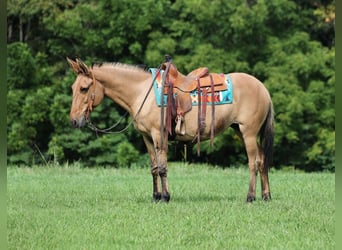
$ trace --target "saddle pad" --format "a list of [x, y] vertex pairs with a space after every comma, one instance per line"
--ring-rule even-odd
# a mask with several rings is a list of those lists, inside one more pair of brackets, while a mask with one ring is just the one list
[[[225, 82], [227, 86], [227, 89], [223, 91], [217, 91], [213, 93], [208, 93], [206, 99], [207, 97], [207, 102], [209, 105], [214, 103], [215, 105], [230, 104], [232, 103], [233, 99], [233, 90], [232, 81], [229, 75], [225, 73]], [[149, 71], [150, 71], [152, 75], [152, 79], [154, 80], [153, 85], [157, 105], [160, 107], [161, 105], [161, 99], [162, 79], [162, 75], [164, 72], [164, 70], [160, 70], [160, 74], [158, 68], [150, 68]], [[189, 93], [192, 101], [192, 105], [194, 106], [198, 105], [198, 92], [199, 91], [195, 90]], [[167, 96], [165, 93], [163, 96], [164, 98], [163, 103], [165, 107], [167, 103]], [[202, 96], [202, 92], [201, 95], [203, 99], [204, 97]]]

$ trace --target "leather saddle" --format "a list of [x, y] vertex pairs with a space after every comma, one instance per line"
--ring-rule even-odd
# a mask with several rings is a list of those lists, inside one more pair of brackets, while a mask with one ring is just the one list
[[[198, 97], [199, 119], [199, 131], [202, 131], [205, 127], [205, 118], [206, 110], [207, 94], [228, 89], [225, 83], [225, 77], [223, 74], [209, 73], [209, 69], [205, 67], [198, 68], [192, 71], [186, 76], [179, 72], [176, 66], [171, 62], [164, 62], [161, 67], [164, 71], [168, 67], [167, 75], [165, 79], [164, 90], [164, 94], [168, 94], [170, 98], [175, 98], [174, 102], [175, 104], [173, 109], [176, 109], [176, 115], [176, 125], [175, 130], [176, 134], [183, 135], [185, 134], [184, 115], [192, 109], [192, 101], [190, 93], [197, 90]], [[212, 103], [213, 107], [214, 103]]]
[[[174, 64], [169, 62], [167, 62], [162, 64], [162, 68], [164, 71], [167, 67], [167, 64], [171, 63], [170, 64], [168, 75], [168, 81], [172, 83], [172, 87], [180, 91], [189, 93], [195, 90], [198, 86], [198, 80], [201, 88], [208, 88], [209, 94], [211, 91], [211, 85], [213, 81], [214, 91], [220, 91], [228, 89], [225, 83], [225, 76], [221, 74], [213, 73], [209, 73], [209, 69], [206, 67], [201, 67], [196, 69], [192, 71], [186, 76], [179, 72]], [[165, 95], [167, 93], [167, 89], [169, 86], [167, 81], [164, 90]], [[212, 76], [212, 80], [211, 82], [211, 78]]]

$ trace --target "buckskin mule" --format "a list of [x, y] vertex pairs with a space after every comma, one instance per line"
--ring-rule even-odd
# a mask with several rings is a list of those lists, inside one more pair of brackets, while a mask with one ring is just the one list
[[[106, 63], [94, 65], [89, 67], [79, 59], [73, 60], [66, 58], [69, 64], [78, 76], [72, 86], [73, 96], [70, 117], [71, 124], [77, 128], [84, 126], [89, 119], [91, 111], [99, 104], [105, 96], [111, 99], [123, 108], [131, 115], [134, 126], [142, 135], [150, 157], [151, 171], [153, 179], [153, 200], [170, 201], [170, 196], [167, 176], [168, 172], [167, 163], [167, 145], [161, 145], [161, 141], [167, 141], [166, 126], [161, 129], [161, 115], [160, 108], [156, 103], [156, 93], [149, 88], [153, 80], [151, 73], [135, 66], [118, 63]], [[231, 79], [233, 92], [232, 104], [215, 105], [215, 119], [210, 115], [211, 109], [206, 109], [205, 124], [212, 124], [216, 136], [229, 127], [233, 127], [242, 139], [246, 149], [250, 176], [247, 197], [247, 202], [252, 202], [256, 196], [256, 182], [257, 172], [260, 173], [262, 196], [262, 200], [269, 200], [271, 196], [268, 173], [272, 158], [273, 150], [274, 124], [273, 107], [270, 95], [264, 85], [253, 76], [243, 73], [231, 73], [226, 75]], [[180, 134], [175, 134], [175, 140], [187, 142], [196, 139], [198, 128], [198, 114], [197, 109], [193, 108], [182, 117], [186, 125], [185, 130]], [[205, 126], [201, 132], [200, 139], [205, 140], [209, 139], [211, 134], [211, 126]]]

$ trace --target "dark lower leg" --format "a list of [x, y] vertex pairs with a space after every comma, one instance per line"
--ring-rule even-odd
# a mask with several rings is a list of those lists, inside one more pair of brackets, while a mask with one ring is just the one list
[[259, 173], [260, 171], [260, 176], [262, 195], [262, 199], [266, 201], [271, 199], [271, 195], [270, 191], [268, 174], [268, 170], [269, 169], [265, 168], [264, 161], [264, 154], [262, 149], [259, 145], [259, 155], [258, 159], [260, 159], [260, 161], [258, 165]]
[[159, 178], [158, 167], [154, 166], [156, 167], [153, 167], [151, 173], [152, 173], [153, 183], [153, 201], [158, 202], [160, 199], [161, 201], [161, 192]]
[[266, 201], [271, 199], [271, 194], [269, 184], [268, 174], [268, 170], [265, 170], [263, 169], [260, 174], [261, 182], [262, 195], [262, 199]]
[[256, 180], [257, 172], [253, 162], [253, 166], [249, 166], [250, 170], [249, 191], [248, 189], [247, 200], [245, 201], [249, 202], [253, 202], [256, 198]]
[[164, 201], [168, 202], [170, 199], [170, 195], [168, 186], [167, 173], [167, 168], [166, 166], [164, 167], [159, 168], [159, 177], [160, 175], [162, 189], [161, 200]]

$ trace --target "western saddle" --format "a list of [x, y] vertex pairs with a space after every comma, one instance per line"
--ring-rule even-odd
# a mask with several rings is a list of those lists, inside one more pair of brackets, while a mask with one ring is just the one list
[[200, 136], [206, 126], [205, 122], [206, 116], [206, 110], [207, 102], [211, 102], [212, 109], [211, 136], [211, 143], [213, 145], [215, 112], [214, 97], [213, 98], [215, 92], [225, 90], [227, 89], [226, 80], [224, 74], [210, 73], [208, 67], [201, 67], [192, 71], [186, 76], [179, 72], [176, 66], [171, 62], [171, 57], [167, 57], [167, 61], [161, 65], [161, 69], [163, 69], [166, 75], [164, 85], [164, 94], [168, 94], [168, 101], [167, 108], [168, 110], [166, 119], [167, 129], [171, 135], [172, 134], [171, 119], [175, 119], [176, 124], [175, 129], [175, 133], [179, 135], [185, 135], [184, 115], [192, 109], [192, 100], [190, 93], [197, 90], [198, 100], [197, 98], [198, 106], [198, 129], [197, 133], [198, 153], [199, 155], [199, 148]]

